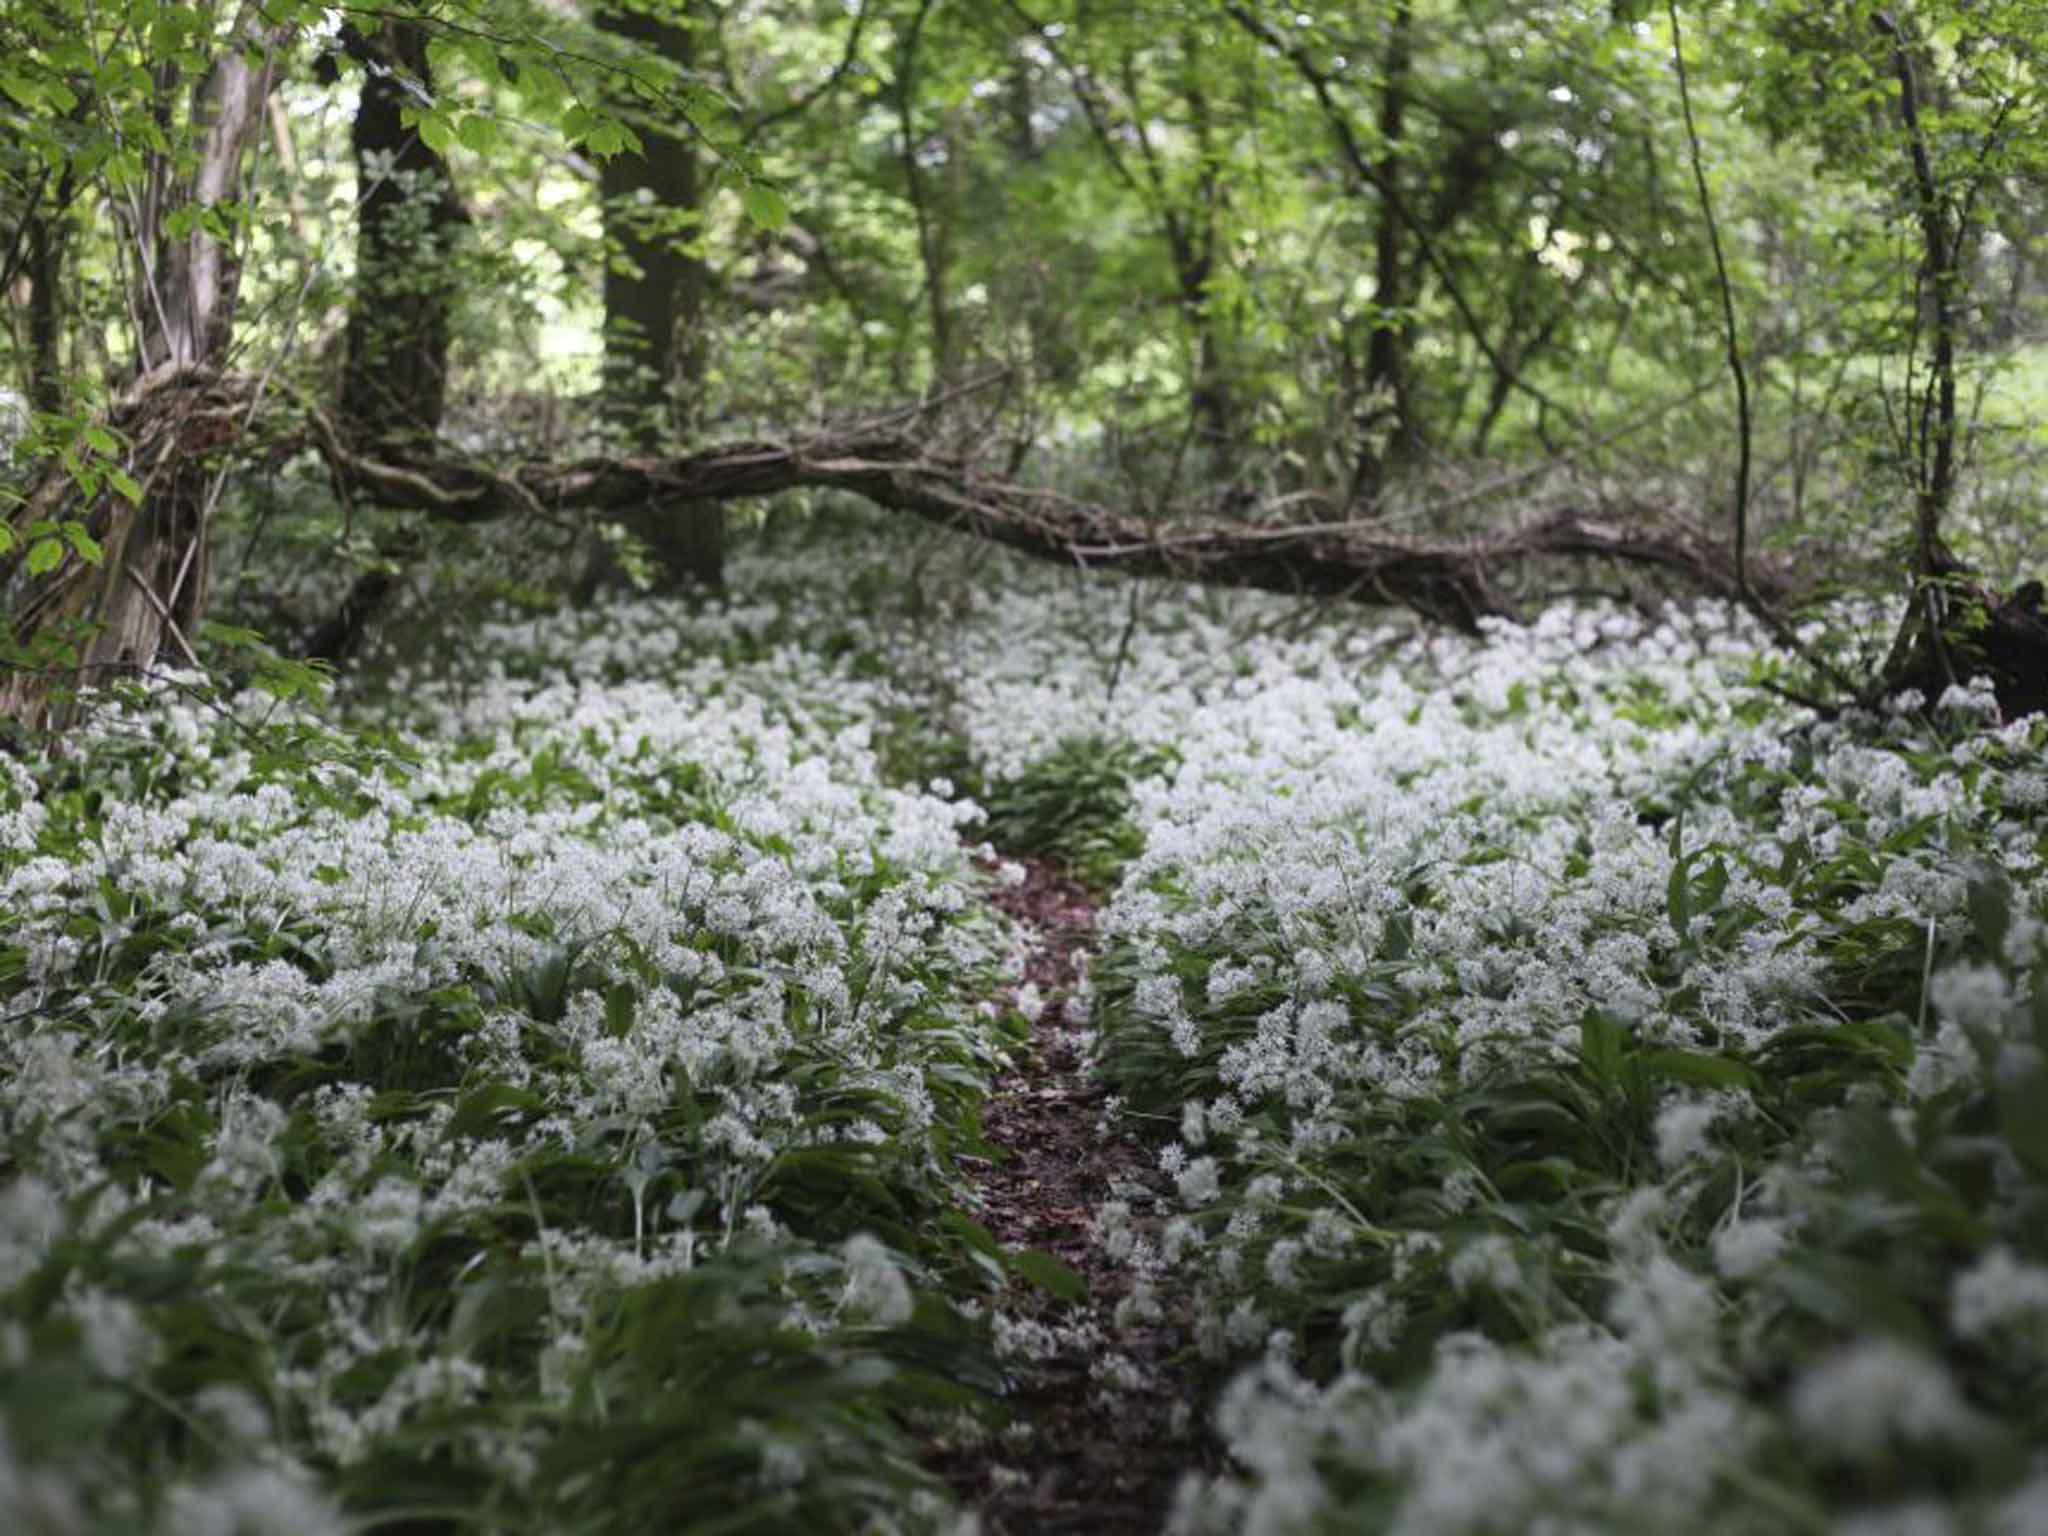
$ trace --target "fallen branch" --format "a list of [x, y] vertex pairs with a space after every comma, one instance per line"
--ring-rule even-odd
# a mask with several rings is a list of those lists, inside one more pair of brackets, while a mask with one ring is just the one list
[[[1525, 577], [1531, 562], [1596, 560], [1658, 571], [1690, 590], [1740, 600], [1733, 564], [1719, 541], [1646, 509], [1594, 502], [1550, 508], [1516, 526], [1472, 537], [1408, 536], [1326, 499], [1295, 493], [1228, 522], [1200, 503], [1159, 518], [989, 476], [965, 456], [934, 452], [925, 440], [885, 420], [783, 441], [740, 441], [669, 457], [592, 458], [500, 465], [426, 454], [393, 459], [356, 450], [316, 406], [300, 402], [300, 423], [278, 422], [267, 405], [263, 432], [235, 432], [236, 380], [165, 379], [141, 384], [121, 412], [153, 468], [166, 450], [224, 455], [308, 446], [323, 458], [338, 490], [445, 521], [474, 525], [513, 515], [554, 520], [811, 489], [836, 491], [1039, 558], [1066, 564], [1307, 596], [1386, 603], [1471, 630], [1484, 617], [1518, 617], [1513, 591], [1534, 587]], [[1782, 569], [1753, 569], [1751, 596], [1777, 602], [1800, 585]]]
[[[314, 441], [339, 479], [394, 505], [467, 524], [523, 512], [601, 513], [671, 503], [766, 496], [797, 489], [831, 489], [1056, 562], [1294, 594], [1379, 600], [1471, 629], [1481, 617], [1515, 615], [1500, 578], [1536, 558], [1598, 559], [1659, 568], [1703, 592], [1738, 597], [1734, 570], [1719, 545], [1687, 530], [1620, 522], [1600, 509], [1554, 510], [1517, 528], [1466, 539], [1394, 535], [1375, 522], [1345, 520], [1338, 506], [1289, 496], [1287, 523], [1152, 520], [1048, 490], [985, 477], [963, 460], [929, 455], [917, 439], [897, 431], [862, 429], [783, 442], [751, 441], [719, 445], [672, 458], [599, 458], [501, 469], [442, 459], [387, 463], [354, 451], [314, 412]], [[1783, 594], [1793, 585], [1782, 573], [1758, 572], [1765, 590]], [[1322, 521], [1301, 521], [1304, 511], [1322, 514]]]

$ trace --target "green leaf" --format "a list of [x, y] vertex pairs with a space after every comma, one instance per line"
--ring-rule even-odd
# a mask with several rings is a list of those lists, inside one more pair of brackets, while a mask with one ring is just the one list
[[425, 113], [419, 119], [416, 130], [420, 140], [435, 153], [445, 155], [450, 146], [455, 142], [455, 131], [445, 115], [438, 113]]
[[1975, 871], [1967, 889], [1967, 905], [1974, 928], [1990, 956], [1996, 959], [2001, 953], [2011, 921], [2012, 894], [2010, 881], [1998, 866], [1986, 864]]
[[1693, 856], [1689, 854], [1680, 857], [1674, 864], [1667, 885], [1667, 914], [1677, 939], [1682, 944], [1687, 943], [1692, 912], [1691, 899], [1690, 872]]
[[499, 138], [495, 122], [490, 116], [479, 113], [471, 113], [462, 119], [457, 129], [457, 138], [467, 148], [479, 154], [485, 154], [494, 148]]
[[625, 131], [619, 124], [609, 121], [594, 121], [583, 141], [584, 147], [591, 153], [601, 158], [609, 158], [627, 148], [628, 140]]
[[1744, 1064], [1725, 1056], [1678, 1049], [1663, 1049], [1645, 1053], [1641, 1062], [1644, 1071], [1652, 1077], [1701, 1088], [1752, 1091], [1757, 1085], [1756, 1074]]
[[101, 426], [94, 424], [85, 427], [83, 435], [88, 445], [100, 454], [110, 457], [120, 455], [121, 445], [111, 432]]
[[2022, 1070], [2000, 1072], [1997, 1085], [1997, 1105], [2001, 1132], [2015, 1156], [2039, 1179], [2048, 1179], [2048, 1069], [2034, 1064]]
[[1588, 1071], [1599, 1084], [1611, 1087], [1620, 1082], [1623, 1048], [1626, 1032], [1623, 1026], [1598, 1009], [1587, 1009], [1581, 1020], [1580, 1056]]
[[44, 93], [39, 89], [36, 83], [13, 71], [0, 72], [0, 90], [24, 108], [32, 112], [41, 111], [45, 103]]
[[624, 1038], [631, 1032], [638, 1001], [635, 989], [630, 982], [618, 982], [605, 992], [605, 1016], [607, 1033], [614, 1038]]
[[121, 496], [133, 505], [140, 506], [143, 499], [142, 487], [126, 472], [118, 467], [109, 464], [105, 471], [105, 478]]
[[781, 230], [789, 223], [790, 211], [786, 200], [778, 190], [764, 182], [750, 181], [742, 186], [740, 195], [746, 216], [756, 226], [772, 232]]
[[490, 1082], [471, 1090], [459, 1101], [444, 1133], [449, 1139], [487, 1136], [501, 1128], [507, 1120], [537, 1112], [543, 1107], [540, 1097], [531, 1091], [506, 1082]]
[[949, 1210], [940, 1218], [943, 1226], [966, 1241], [970, 1247], [980, 1252], [993, 1255], [1000, 1255], [1000, 1246], [993, 1234], [987, 1227], [960, 1212]]
[[31, 575], [43, 575], [53, 570], [62, 562], [64, 555], [63, 545], [54, 537], [43, 537], [32, 544], [26, 557], [26, 567]]
[[65, 534], [73, 549], [83, 561], [95, 565], [100, 564], [103, 558], [103, 549], [84, 526], [74, 521], [65, 523]]
[[1794, 1254], [1769, 1274], [1770, 1287], [1805, 1313], [1843, 1330], [1885, 1334], [1917, 1345], [1926, 1342], [1926, 1325], [1910, 1301], [1898, 1293], [1882, 1269], [1848, 1256], [1829, 1253]]
[[1053, 1255], [1043, 1250], [1032, 1249], [1006, 1256], [1006, 1264], [1012, 1274], [1019, 1276], [1065, 1302], [1077, 1302], [1085, 1297], [1087, 1290], [1085, 1282], [1079, 1274]]

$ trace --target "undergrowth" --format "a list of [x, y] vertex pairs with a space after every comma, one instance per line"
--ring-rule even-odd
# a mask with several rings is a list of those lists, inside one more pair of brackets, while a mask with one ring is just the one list
[[1085, 1003], [1112, 1133], [1151, 1147], [1174, 1191], [1164, 1212], [1105, 1198], [1098, 1240], [1135, 1278], [1121, 1323], [1194, 1320], [1189, 1366], [1230, 1471], [1189, 1481], [1170, 1522], [1180, 1532], [2035, 1532], [2048, 1501], [2048, 995], [2039, 723], [1997, 724], [1970, 694], [1921, 711], [1823, 724], [1748, 685], [1774, 663], [1732, 615], [1561, 610], [1476, 642], [1302, 613], [1274, 598], [1123, 590], [1003, 565], [952, 582], [944, 550], [875, 527], [742, 557], [724, 603], [618, 601], [583, 613], [509, 610], [443, 635], [437, 660], [383, 654], [338, 717], [174, 690], [104, 708], [54, 756], [0, 760], [0, 1520], [20, 1531], [942, 1531], [961, 1516], [919, 1458], [997, 1426], [1019, 1366], [1000, 1288], [1064, 1272], [994, 1245], [974, 1215], [982, 1099], [1025, 1028], [1003, 1001], [1016, 944], [979, 897], [1002, 848], [1070, 866], [1109, 895]]

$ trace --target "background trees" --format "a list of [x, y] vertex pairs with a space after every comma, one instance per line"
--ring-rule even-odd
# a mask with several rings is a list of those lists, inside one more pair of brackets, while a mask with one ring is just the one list
[[[470, 579], [534, 585], [588, 565], [589, 509], [494, 492], [516, 525], [485, 536], [450, 532], [458, 481], [589, 453], [668, 456], [691, 444], [927, 410], [907, 435], [915, 450], [983, 481], [1056, 487], [1104, 507], [1265, 527], [1309, 517], [1385, 539], [1502, 535], [1483, 585], [1503, 602], [1538, 594], [1556, 567], [1517, 535], [1565, 516], [1684, 545], [1697, 559], [1596, 578], [1639, 595], [1674, 570], [1721, 590], [1733, 564], [1728, 488], [1745, 451], [1756, 465], [1741, 499], [1766, 589], [1791, 596], [1826, 578], [1937, 585], [1924, 664], [1955, 673], [1953, 606], [1970, 619], [2035, 561], [2041, 379], [2041, 18], [2022, 3], [1655, 8], [1358, 0], [1341, 3], [870, 0], [803, 7], [683, 0], [591, 7], [578, 21], [510, 2], [324, 10], [17, 0], [6, 6], [0, 251], [14, 450], [4, 577], [18, 707], [62, 658], [90, 669], [197, 655], [214, 550], [238, 533], [277, 638], [338, 655], [422, 551]], [[645, 504], [603, 497], [612, 565], [637, 579], [717, 580], [725, 511], [645, 485]], [[1731, 343], [1755, 396], [1745, 443], [1722, 383]], [[1695, 132], [1679, 97], [1674, 21], [1683, 25]]]

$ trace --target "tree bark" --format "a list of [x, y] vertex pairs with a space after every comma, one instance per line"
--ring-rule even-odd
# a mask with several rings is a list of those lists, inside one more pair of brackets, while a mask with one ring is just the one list
[[1898, 110], [1907, 145], [1911, 195], [1923, 251], [1918, 277], [1923, 313], [1931, 310], [1932, 378], [1917, 405], [1917, 422], [1909, 431], [1916, 506], [1915, 555], [1911, 595], [1884, 670], [1887, 681], [1896, 689], [1915, 688], [1932, 700], [1978, 671], [1978, 638], [1972, 633], [1975, 602], [1956, 602], [1950, 581], [1966, 569], [1942, 540], [1941, 529], [1954, 490], [1957, 428], [1956, 347], [1959, 248], [1937, 180], [1927, 136], [1920, 116], [1918, 79], [1908, 37], [1891, 15], [1881, 10], [1872, 15], [1873, 26], [1887, 41], [1898, 90]]
[[28, 312], [28, 398], [33, 409], [53, 413], [61, 411], [65, 402], [60, 346], [64, 313], [63, 276], [68, 244], [66, 222], [71, 196], [72, 176], [68, 168], [49, 207], [38, 203], [30, 207], [25, 220], [26, 251], [22, 270], [30, 285]]
[[[416, 93], [431, 100], [433, 84], [425, 29], [413, 22], [387, 21], [370, 34], [352, 27], [342, 33], [343, 50], [362, 67], [363, 78], [351, 135], [357, 178], [356, 283], [345, 331], [345, 355], [338, 397], [341, 431], [368, 449], [433, 444], [445, 413], [452, 308], [457, 288], [455, 249], [469, 221], [446, 161], [403, 118]], [[336, 664], [349, 658], [403, 584], [396, 569], [382, 567], [360, 573], [337, 609], [307, 640], [307, 656]], [[412, 552], [403, 533], [384, 554], [399, 567]]]
[[[657, 452], [700, 420], [708, 356], [704, 331], [709, 270], [691, 247], [702, 236], [701, 215], [705, 190], [702, 163], [688, 132], [630, 103], [614, 106], [631, 120], [645, 145], [643, 156], [615, 155], [600, 170], [607, 258], [604, 283], [605, 345], [602, 373], [605, 415], [632, 451]], [[657, 506], [620, 508], [621, 520], [651, 551], [663, 585], [722, 584], [726, 521], [721, 506], [704, 503], [684, 508]], [[660, 11], [603, 11], [598, 20], [603, 31], [653, 52], [684, 70], [695, 67], [698, 48], [694, 0], [681, 0], [681, 20], [666, 19]]]
[[1916, 575], [1923, 583], [1961, 569], [1942, 541], [1941, 526], [1954, 490], [1957, 417], [1956, 346], [1959, 248], [1936, 179], [1930, 148], [1920, 117], [1917, 75], [1905, 36], [1891, 16], [1879, 10], [1872, 20], [1890, 44], [1891, 60], [1899, 90], [1899, 113], [1907, 141], [1913, 202], [1923, 248], [1920, 278], [1931, 315], [1933, 357], [1930, 389], [1919, 404], [1918, 438], [1916, 442]]
[[439, 430], [445, 406], [451, 311], [457, 282], [452, 266], [454, 248], [468, 222], [446, 161], [404, 121], [403, 108], [434, 92], [425, 29], [415, 22], [386, 21], [371, 34], [348, 28], [343, 34], [344, 49], [363, 67], [363, 80], [351, 134], [358, 184], [355, 291], [345, 333], [346, 356], [339, 398], [341, 417], [351, 437], [368, 445], [411, 439], [430, 443]]
[[[917, 74], [924, 29], [939, 0], [918, 0], [918, 7], [904, 32], [893, 88], [898, 122], [899, 156], [916, 229], [932, 352], [931, 392], [937, 396], [948, 389], [958, 362], [950, 286], [951, 251], [949, 223], [939, 216], [921, 157], [924, 141], [917, 128], [915, 112]], [[949, 162], [958, 149], [945, 137]]]
[[[1381, 205], [1374, 232], [1374, 321], [1368, 340], [1364, 385], [1371, 406], [1362, 422], [1353, 482], [1353, 498], [1369, 502], [1378, 500], [1389, 462], [1413, 457], [1421, 445], [1408, 385], [1407, 353], [1411, 323], [1406, 314], [1402, 222], [1393, 209], [1399, 198], [1408, 95], [1413, 68], [1412, 5], [1401, 0], [1393, 11], [1382, 74], [1377, 125], [1380, 152], [1376, 180]], [[1380, 421], [1390, 418], [1394, 426], [1385, 452], [1374, 439]]]

